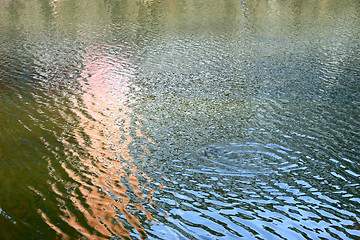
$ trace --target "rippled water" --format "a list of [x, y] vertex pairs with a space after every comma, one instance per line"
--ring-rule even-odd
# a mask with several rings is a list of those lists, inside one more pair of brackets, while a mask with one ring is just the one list
[[296, 239], [360, 239], [360, 2], [356, 0], [223, 0], [163, 0], [0, 0], [0, 239]]

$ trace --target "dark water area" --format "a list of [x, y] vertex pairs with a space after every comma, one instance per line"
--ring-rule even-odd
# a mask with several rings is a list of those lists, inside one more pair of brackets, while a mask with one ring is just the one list
[[356, 0], [157, 0], [0, 0], [0, 239], [360, 239], [360, 2]]

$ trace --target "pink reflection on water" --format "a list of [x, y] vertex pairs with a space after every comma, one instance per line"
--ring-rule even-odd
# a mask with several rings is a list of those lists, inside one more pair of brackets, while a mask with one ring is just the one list
[[[76, 115], [76, 120], [68, 118], [68, 122], [73, 122], [76, 126], [73, 130], [72, 135], [76, 140], [77, 146], [72, 145], [68, 139], [64, 138], [62, 142], [66, 148], [67, 158], [78, 160], [74, 164], [70, 160], [62, 163], [62, 167], [65, 171], [77, 184], [71, 184], [67, 189], [76, 189], [80, 191], [71, 191], [70, 197], [65, 196], [58, 191], [55, 182], [52, 187], [57, 194], [70, 200], [77, 212], [70, 211], [69, 207], [60, 209], [64, 213], [61, 217], [67, 224], [76, 230], [82, 235], [89, 238], [104, 239], [113, 236], [124, 238], [130, 238], [129, 225], [138, 232], [143, 239], [147, 237], [139, 218], [136, 213], [142, 212], [149, 222], [154, 220], [151, 214], [143, 205], [144, 201], [150, 206], [155, 207], [152, 201], [152, 195], [154, 191], [140, 184], [139, 177], [145, 180], [151, 181], [151, 179], [137, 167], [133, 157], [143, 158], [149, 150], [143, 145], [136, 144], [135, 138], [144, 138], [148, 144], [155, 144], [141, 132], [141, 123], [135, 119], [143, 119], [134, 112], [127, 104], [131, 102], [129, 95], [131, 91], [140, 91], [140, 89], [132, 84], [134, 66], [125, 58], [109, 56], [98, 51], [88, 51], [80, 79], [83, 91], [81, 97], [73, 97], [74, 106], [72, 110]], [[135, 154], [130, 148], [135, 146], [139, 149]], [[60, 179], [52, 173], [54, 179], [60, 184]], [[146, 189], [147, 195], [142, 194]], [[58, 232], [65, 238], [65, 234]], [[60, 229], [53, 228], [56, 232]], [[49, 222], [50, 227], [54, 226]], [[85, 222], [80, 220], [85, 218]]]

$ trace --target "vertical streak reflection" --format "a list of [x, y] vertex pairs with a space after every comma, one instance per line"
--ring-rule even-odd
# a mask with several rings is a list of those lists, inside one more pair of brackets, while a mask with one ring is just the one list
[[[142, 142], [154, 143], [140, 131], [141, 124], [136, 120], [140, 118], [125, 104], [131, 101], [128, 96], [131, 90], [139, 91], [138, 87], [131, 85], [134, 69], [133, 64], [124, 58], [116, 58], [102, 53], [102, 51], [89, 50], [84, 62], [80, 80], [83, 90], [82, 97], [74, 96], [72, 100], [74, 105], [72, 111], [76, 117], [67, 121], [76, 126], [70, 135], [65, 133], [62, 141], [68, 160], [62, 163], [62, 167], [70, 178], [76, 182], [74, 191], [74, 185], [68, 188], [70, 203], [77, 211], [70, 211], [70, 207], [60, 209], [63, 213], [62, 219], [69, 225], [85, 237], [107, 238], [112, 235], [126, 239], [130, 238], [131, 229], [136, 229], [142, 239], [147, 237], [139, 216], [144, 220], [153, 221], [154, 219], [149, 211], [142, 205], [147, 203], [152, 206], [152, 191], [140, 185], [137, 175], [149, 181], [151, 179], [137, 167], [133, 156], [143, 157], [147, 153], [147, 148], [141, 144], [136, 144], [135, 138], [142, 138]], [[148, 194], [143, 194], [145, 188]]]

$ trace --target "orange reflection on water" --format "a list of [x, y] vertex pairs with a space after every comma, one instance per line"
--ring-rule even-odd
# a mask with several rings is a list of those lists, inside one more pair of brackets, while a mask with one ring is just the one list
[[[75, 118], [68, 120], [75, 122], [76, 126], [72, 133], [72, 137], [76, 140], [77, 147], [70, 143], [69, 139], [64, 138], [62, 142], [66, 148], [69, 159], [77, 159], [77, 163], [63, 162], [62, 167], [70, 178], [76, 182], [75, 186], [68, 186], [69, 199], [77, 212], [71, 211], [67, 208], [60, 208], [63, 213], [62, 219], [69, 225], [85, 237], [98, 239], [116, 236], [125, 239], [130, 238], [129, 225], [139, 233], [141, 238], [146, 238], [146, 234], [138, 217], [134, 212], [142, 212], [148, 221], [154, 220], [150, 212], [145, 209], [143, 205], [144, 201], [154, 207], [152, 200], [153, 190], [141, 185], [137, 176], [150, 180], [148, 176], [138, 169], [134, 160], [134, 155], [140, 157], [145, 156], [148, 150], [145, 146], [135, 143], [135, 138], [144, 138], [149, 144], [154, 143], [140, 131], [141, 124], [135, 119], [141, 119], [126, 104], [131, 100], [127, 97], [131, 88], [138, 92], [139, 88], [131, 86], [132, 70], [130, 62], [125, 62], [124, 58], [118, 60], [94, 51], [89, 51], [89, 58], [85, 61], [80, 81], [82, 85], [83, 91], [81, 98], [73, 98]], [[55, 192], [64, 197], [57, 189], [54, 184]], [[148, 196], [144, 197], [143, 190], [148, 191]], [[138, 150], [136, 152], [132, 151], [135, 146]], [[55, 175], [54, 180], [60, 181]], [[81, 217], [86, 221], [80, 221]]]

